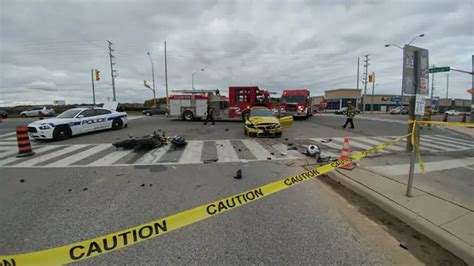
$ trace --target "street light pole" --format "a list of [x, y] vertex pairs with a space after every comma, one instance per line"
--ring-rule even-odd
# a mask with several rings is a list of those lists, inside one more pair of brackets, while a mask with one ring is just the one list
[[[192, 89], [194, 90], [195, 89], [194, 86], [194, 75], [199, 71], [196, 71], [192, 72]], [[201, 67], [200, 71], [204, 71], [203, 67], [202, 69]]]
[[147, 54], [149, 57], [151, 64], [152, 70], [152, 74], [153, 90], [153, 99], [154, 105], [156, 108], [156, 91], [155, 89], [154, 68], [152, 57], [150, 52], [147, 52]]

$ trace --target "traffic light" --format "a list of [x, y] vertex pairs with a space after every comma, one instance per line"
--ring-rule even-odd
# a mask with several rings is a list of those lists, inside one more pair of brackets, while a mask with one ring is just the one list
[[144, 82], [144, 87], [149, 88], [151, 87], [148, 85], [146, 80], [142, 81]]
[[372, 83], [374, 78], [373, 75], [375, 74], [370, 74], [369, 77], [369, 83]]
[[95, 80], [98, 81], [100, 80], [100, 71], [97, 69], [95, 69]]

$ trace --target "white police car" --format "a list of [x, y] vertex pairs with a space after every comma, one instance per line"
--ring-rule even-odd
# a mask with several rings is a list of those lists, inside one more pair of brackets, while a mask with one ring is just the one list
[[48, 139], [61, 140], [66, 139], [74, 135], [107, 129], [120, 129], [127, 126], [128, 118], [126, 113], [97, 107], [95, 108], [76, 108], [70, 109], [62, 113], [55, 118], [36, 121], [28, 125], [28, 129], [29, 137], [33, 139]]

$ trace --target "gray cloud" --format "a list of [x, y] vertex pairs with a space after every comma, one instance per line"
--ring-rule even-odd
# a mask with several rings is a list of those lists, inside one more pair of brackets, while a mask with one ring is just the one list
[[[403, 0], [383, 1], [330, 0], [314, 1], [171, 1], [37, 1], [29, 0], [11, 1], [1, 0], [0, 17], [0, 106], [34, 102], [51, 104], [53, 100], [63, 99], [70, 103], [91, 102], [90, 69], [97, 68], [101, 70], [101, 80], [95, 85], [98, 101], [104, 101], [111, 97], [112, 91], [106, 40], [114, 42], [116, 65], [119, 75], [116, 81], [117, 94], [120, 101], [141, 102], [151, 97], [151, 92], [142, 86], [144, 79], [151, 81], [151, 68], [146, 52], [151, 51], [155, 66], [155, 78], [159, 96], [164, 96], [164, 66], [163, 41], [168, 40], [168, 76], [171, 89], [191, 87], [191, 72], [204, 67], [195, 77], [196, 88], [225, 88], [231, 85], [258, 85], [278, 92], [285, 88], [307, 87], [314, 94], [322, 94], [325, 89], [356, 86], [357, 57], [371, 53], [369, 72], [375, 71], [377, 76], [377, 91], [381, 93], [400, 93], [402, 51], [393, 47], [385, 48], [386, 43], [404, 44], [420, 33], [425, 33], [426, 37], [418, 39], [415, 44], [430, 50], [430, 64], [443, 65], [469, 70], [474, 49], [473, 14], [473, 2], [460, 0], [448, 1], [407, 1]], [[452, 72], [450, 76], [450, 97], [469, 98], [465, 92], [471, 85], [470, 75]], [[445, 74], [436, 74], [435, 95], [445, 96]]]

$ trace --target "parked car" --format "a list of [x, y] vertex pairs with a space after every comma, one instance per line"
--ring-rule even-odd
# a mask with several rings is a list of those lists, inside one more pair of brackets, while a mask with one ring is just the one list
[[460, 115], [460, 112], [459, 112], [455, 110], [447, 110], [449, 111], [445, 111], [444, 115], [445, 114], [452, 116], [456, 116]]
[[[335, 114], [340, 114], [345, 115], [347, 112], [347, 107], [344, 107], [340, 109], [335, 111]], [[355, 110], [357, 114], [360, 114], [361, 111], [358, 109]]]
[[0, 110], [0, 114], [1, 118], [8, 118], [8, 113], [6, 111], [2, 110]]
[[25, 111], [22, 111], [20, 114], [21, 117], [35, 117], [40, 115], [40, 113], [44, 116], [54, 116], [56, 115], [54, 110], [53, 108], [44, 106], [45, 107], [35, 107]]
[[393, 109], [390, 112], [390, 114], [401, 114], [403, 115], [408, 114], [408, 108], [404, 107], [397, 107]]
[[165, 114], [169, 113], [167, 107], [153, 106], [149, 109], [147, 109], [142, 112], [144, 116], [145, 115], [150, 116], [154, 115], [158, 115]]

